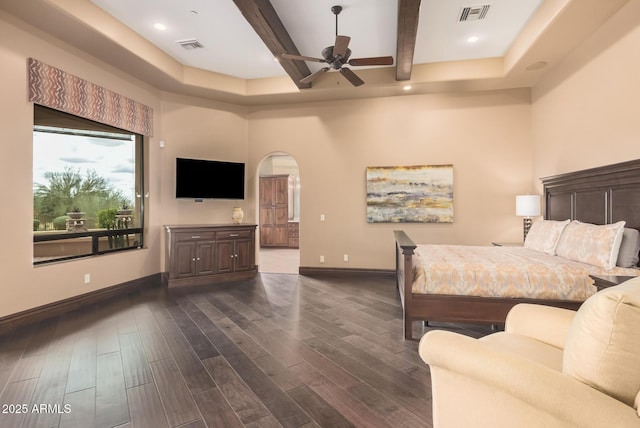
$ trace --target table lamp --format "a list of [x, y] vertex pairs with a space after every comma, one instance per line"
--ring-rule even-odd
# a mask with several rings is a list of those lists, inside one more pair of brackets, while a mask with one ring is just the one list
[[518, 195], [516, 198], [516, 215], [523, 217], [523, 238], [525, 240], [532, 223], [532, 217], [540, 215], [540, 195]]

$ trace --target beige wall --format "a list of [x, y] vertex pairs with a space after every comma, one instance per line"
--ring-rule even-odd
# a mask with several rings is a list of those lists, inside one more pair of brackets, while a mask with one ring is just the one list
[[[203, 203], [176, 199], [174, 183], [175, 157], [181, 156], [246, 162], [247, 156], [247, 108], [162, 93], [68, 46], [55, 44], [37, 31], [5, 15], [0, 15], [0, 41], [12, 40], [12, 44], [0, 43], [0, 121], [2, 153], [0, 160], [0, 178], [3, 203], [12, 209], [1, 210], [0, 219], [4, 226], [0, 257], [3, 279], [0, 283], [0, 317], [27, 309], [163, 271], [163, 244], [162, 225], [173, 223], [230, 223], [232, 207], [240, 203], [231, 201], [207, 201]], [[154, 109], [154, 136], [145, 140], [146, 167], [145, 185], [147, 192], [145, 249], [36, 267], [32, 266], [32, 144], [33, 106], [27, 99], [27, 57], [32, 57], [150, 106]], [[253, 204], [241, 202], [253, 217]], [[91, 284], [84, 284], [84, 273], [91, 273]], [[166, 148], [160, 148], [160, 141], [164, 141]]]
[[[0, 246], [0, 263], [3, 273], [0, 291], [11, 299], [0, 299], [1, 316], [162, 271], [162, 224], [228, 222], [234, 205], [243, 205], [247, 221], [256, 222], [256, 194], [259, 163], [270, 153], [287, 152], [298, 161], [302, 186], [301, 209], [301, 266], [392, 269], [393, 229], [404, 228], [420, 242], [486, 244], [493, 240], [518, 241], [522, 223], [514, 214], [514, 195], [539, 189], [538, 177], [620, 161], [638, 158], [637, 132], [640, 61], [636, 52], [640, 42], [640, 1], [634, 0], [563, 62], [532, 90], [512, 90], [432, 95], [408, 95], [400, 97], [282, 106], [246, 108], [162, 93], [74, 49], [56, 43], [0, 14], [0, 126], [2, 130], [0, 168], [3, 201], [7, 208], [0, 215], [5, 245]], [[39, 267], [32, 267], [32, 177], [32, 106], [27, 100], [26, 58], [33, 57], [151, 106], [154, 110], [155, 136], [146, 141], [148, 193], [146, 249]], [[430, 164], [453, 163], [455, 180], [455, 222], [451, 224], [367, 224], [365, 213], [365, 170], [367, 166]], [[185, 156], [247, 161], [247, 198], [242, 204], [226, 201], [197, 203], [174, 199], [174, 157]], [[83, 284], [84, 273], [92, 273], [92, 284]], [[343, 253], [351, 256], [348, 264], [342, 261]], [[319, 255], [325, 255], [325, 265], [319, 264]], [[320, 214], [325, 214], [326, 222], [319, 222]]]
[[[109, 64], [96, 63], [86, 56], [38, 37], [36, 30], [12, 25], [0, 16], [0, 110], [0, 122], [2, 154], [0, 158], [0, 178], [3, 208], [0, 212], [0, 223], [2, 227], [2, 244], [0, 248], [0, 263], [2, 274], [0, 285], [0, 316], [5, 315], [159, 272], [160, 248], [158, 194], [150, 195], [147, 224], [146, 248], [141, 250], [39, 267], [32, 266], [33, 244], [31, 226], [33, 211], [32, 186], [32, 142], [33, 108], [28, 99], [27, 58], [32, 57], [114, 91], [124, 94], [153, 108], [156, 125], [160, 120], [160, 99], [158, 93], [144, 84], [109, 68]], [[146, 150], [149, 164], [147, 181], [152, 189], [158, 185], [158, 153], [155, 136]], [[91, 273], [91, 284], [84, 284], [84, 273]]]
[[540, 83], [533, 88], [532, 97], [533, 178], [535, 185], [539, 185], [538, 178], [556, 174], [640, 158], [640, 140], [638, 128], [640, 121], [640, 57], [638, 48], [640, 44], [640, 1], [634, 0], [622, 9], [568, 57], [554, 68]]
[[[301, 182], [300, 241], [302, 266], [391, 269], [394, 265], [393, 250], [393, 229], [405, 229], [420, 242], [488, 244], [493, 240], [519, 240], [522, 224], [514, 214], [515, 194], [531, 191], [530, 101], [528, 89], [491, 92], [445, 95], [423, 95], [309, 104], [255, 109], [249, 114], [249, 148], [250, 170], [254, 172], [264, 157], [273, 152], [286, 152], [295, 158], [299, 165]], [[370, 224], [366, 222], [366, 193], [365, 172], [367, 166], [421, 164], [454, 164], [454, 224]], [[319, 255], [325, 255], [325, 264], [319, 264]], [[349, 262], [343, 262], [343, 254], [349, 254]], [[320, 222], [320, 214], [325, 214], [326, 222]]]
[[203, 223], [230, 223], [233, 207], [238, 206], [243, 208], [247, 221], [253, 216], [251, 198], [243, 201], [225, 200], [206, 200], [197, 203], [192, 199], [175, 199], [175, 158], [180, 157], [238, 162], [246, 162], [248, 154], [247, 137], [248, 124], [246, 108], [164, 93], [162, 97], [162, 121], [160, 137], [165, 146], [161, 151], [160, 161], [161, 169], [161, 191], [162, 220], [164, 224]]

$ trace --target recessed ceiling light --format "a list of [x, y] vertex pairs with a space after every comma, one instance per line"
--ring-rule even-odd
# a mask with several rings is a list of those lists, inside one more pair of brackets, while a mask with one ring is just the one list
[[165, 25], [161, 23], [155, 23], [153, 26], [156, 30], [161, 31], [163, 31], [167, 29], [166, 25]]
[[408, 91], [412, 89], [412, 86], [410, 85], [406, 85], [401, 88], [405, 91]]
[[479, 41], [479, 37], [477, 36], [471, 36], [467, 38], [467, 42], [470, 43], [475, 43]]

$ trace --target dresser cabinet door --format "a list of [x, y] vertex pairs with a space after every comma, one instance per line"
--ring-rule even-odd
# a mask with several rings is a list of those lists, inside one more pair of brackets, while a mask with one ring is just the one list
[[226, 241], [219, 241], [216, 243], [217, 261], [217, 273], [224, 273], [233, 272], [234, 268], [234, 261], [235, 257], [234, 248], [234, 240], [230, 240]]
[[205, 241], [201, 242], [197, 242], [196, 249], [196, 275], [208, 275], [216, 273], [215, 244], [215, 242], [209, 241]]
[[234, 271], [243, 271], [250, 270], [252, 266], [253, 255], [251, 251], [251, 246], [250, 241], [246, 240], [236, 240], [235, 243], [235, 260]]
[[196, 273], [196, 242], [182, 242], [175, 245], [175, 256], [173, 260], [173, 265], [171, 270], [174, 274], [174, 278], [185, 278], [194, 276]]

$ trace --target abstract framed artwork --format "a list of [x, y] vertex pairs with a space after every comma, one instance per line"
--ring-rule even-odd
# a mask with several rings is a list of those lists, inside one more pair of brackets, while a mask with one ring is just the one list
[[386, 167], [367, 167], [366, 172], [367, 200], [366, 213], [368, 223], [407, 223], [411, 222], [426, 223], [453, 223], [453, 165], [396, 166]]

